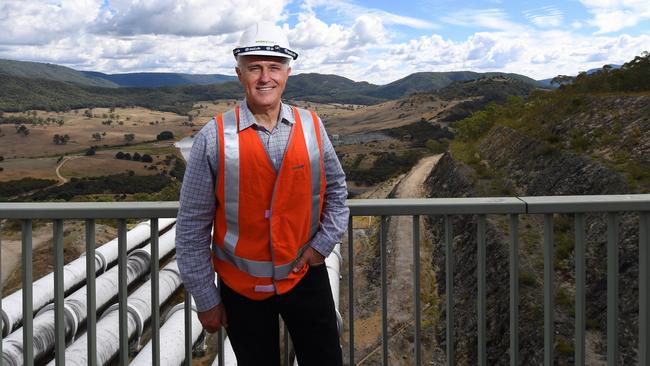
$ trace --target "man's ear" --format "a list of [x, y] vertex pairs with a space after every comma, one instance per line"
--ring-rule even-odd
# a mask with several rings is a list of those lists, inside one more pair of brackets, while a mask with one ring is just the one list
[[292, 70], [291, 66], [288, 66], [287, 70], [287, 74], [288, 76], [290, 75]]
[[239, 81], [241, 82], [242, 73], [239, 67], [238, 66], [235, 68], [237, 76]]

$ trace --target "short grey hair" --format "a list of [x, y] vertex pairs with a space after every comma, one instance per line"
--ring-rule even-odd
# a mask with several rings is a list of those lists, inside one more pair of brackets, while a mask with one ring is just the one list
[[[248, 55], [237, 55], [236, 58], [237, 64], [236, 66], [240, 68], [241, 68], [243, 58], [247, 56]], [[290, 65], [290, 63], [291, 59], [289, 58], [278, 56], [276, 57], [281, 57], [282, 60], [281, 60], [283, 64], [285, 64], [288, 68]]]

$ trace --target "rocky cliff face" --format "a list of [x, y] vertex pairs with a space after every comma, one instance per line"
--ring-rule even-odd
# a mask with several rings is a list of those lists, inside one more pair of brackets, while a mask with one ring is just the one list
[[551, 195], [579, 195], [612, 194], [628, 192], [629, 190], [622, 175], [596, 162], [581, 156], [555, 149], [546, 142], [533, 139], [511, 128], [500, 126], [496, 126], [488, 135], [479, 146], [479, 152], [485, 163], [499, 172], [505, 179], [510, 181], [518, 194], [530, 196]]
[[[481, 163], [497, 173], [519, 196], [607, 194], [633, 193], [621, 174], [592, 159], [571, 152], [556, 150], [546, 142], [531, 138], [507, 127], [496, 126], [478, 147]], [[520, 347], [522, 364], [541, 364], [543, 360], [543, 331], [541, 237], [541, 218], [534, 215], [522, 215], [520, 223], [520, 249], [522, 277], [520, 283]], [[456, 348], [459, 365], [476, 365], [476, 219], [470, 215], [453, 218], [455, 267], [454, 282]], [[504, 218], [489, 216], [487, 224], [488, 365], [508, 365], [508, 308], [509, 290], [507, 226]], [[619, 215], [619, 304], [620, 353], [619, 364], [634, 364], [636, 359], [638, 300], [638, 218], [635, 214]], [[589, 352], [601, 355], [605, 354], [606, 304], [606, 225], [604, 215], [587, 215], [587, 317], [590, 329], [599, 339]], [[556, 267], [556, 360], [558, 364], [573, 364], [574, 295], [573, 244], [571, 239], [565, 243], [566, 256]], [[427, 181], [429, 197], [467, 197], [476, 195], [477, 174], [470, 168], [453, 160], [450, 155], [445, 155], [431, 173]], [[427, 222], [435, 248], [433, 259], [441, 299], [445, 297], [444, 221], [439, 217], [430, 217]], [[562, 236], [573, 238], [573, 216], [556, 216], [556, 249], [561, 243]], [[437, 330], [441, 345], [445, 343], [444, 304], [440, 304], [443, 316]], [[522, 235], [528, 236], [528, 245], [523, 241]], [[561, 256], [556, 252], [556, 261]]]

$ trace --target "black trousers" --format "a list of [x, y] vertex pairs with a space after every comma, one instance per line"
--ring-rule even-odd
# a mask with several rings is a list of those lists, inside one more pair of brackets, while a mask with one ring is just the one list
[[228, 320], [227, 332], [237, 358], [238, 366], [280, 366], [279, 323], [278, 315], [282, 316], [290, 334], [300, 366], [342, 366], [342, 356], [338, 333], [336, 316], [326, 266], [323, 264], [311, 267], [300, 282], [286, 294], [273, 296], [261, 301], [252, 300], [238, 294], [221, 282], [221, 294]]

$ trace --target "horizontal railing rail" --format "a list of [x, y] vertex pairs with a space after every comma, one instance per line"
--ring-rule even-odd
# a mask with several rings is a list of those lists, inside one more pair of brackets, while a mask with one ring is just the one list
[[[453, 238], [451, 218], [457, 215], [477, 215], [477, 344], [478, 364], [486, 365], [486, 215], [507, 215], [509, 219], [510, 331], [510, 365], [519, 365], [518, 310], [519, 294], [518, 215], [543, 214], [544, 282], [544, 365], [553, 365], [554, 326], [553, 259], [554, 254], [553, 231], [553, 214], [560, 213], [574, 214], [575, 226], [575, 259], [576, 283], [575, 322], [575, 361], [577, 365], [585, 365], [585, 213], [607, 213], [607, 358], [610, 365], [616, 364], [618, 357], [618, 215], [622, 212], [639, 213], [639, 365], [647, 365], [650, 361], [648, 353], [650, 346], [650, 318], [648, 312], [650, 296], [650, 194], [634, 195], [467, 198], [417, 199], [385, 199], [347, 200], [351, 216], [380, 216], [381, 316], [382, 364], [388, 365], [387, 236], [389, 216], [413, 216], [413, 291], [415, 364], [422, 364], [421, 338], [420, 267], [420, 218], [425, 215], [444, 216], [444, 231], [446, 290], [448, 294], [453, 293]], [[151, 218], [152, 269], [152, 303], [157, 305], [157, 285], [158, 255], [155, 244], [158, 240], [158, 219], [176, 217], [178, 210], [178, 202], [128, 202], [124, 203], [0, 203], [0, 219], [14, 219], [22, 221], [22, 284], [30, 284], [32, 279], [32, 220], [53, 220], [55, 282], [56, 364], [64, 365], [65, 329], [62, 306], [64, 295], [62, 286], [63, 248], [63, 220], [80, 219], [86, 221], [86, 231], [88, 287], [88, 352], [92, 355], [96, 353], [94, 301], [94, 245], [95, 221], [99, 219], [117, 219], [120, 275], [119, 292], [120, 355], [118, 360], [122, 364], [128, 363], [128, 350], [126, 284], [126, 219]], [[353, 222], [351, 218], [348, 230], [348, 329], [349, 364], [355, 364], [354, 314], [354, 249]], [[23, 363], [30, 366], [34, 363], [31, 344], [33, 314], [31, 310], [31, 286], [23, 286]], [[455, 364], [454, 335], [454, 296], [446, 296], [446, 350], [447, 364]], [[160, 365], [158, 331], [160, 323], [158, 310], [155, 305], [151, 316], [153, 347], [152, 364]], [[191, 342], [186, 341], [186, 364], [191, 364]], [[186, 292], [186, 314], [190, 314], [190, 301]], [[90, 357], [89, 365], [96, 365], [95, 357]], [[186, 338], [191, 332], [186, 324]]]

